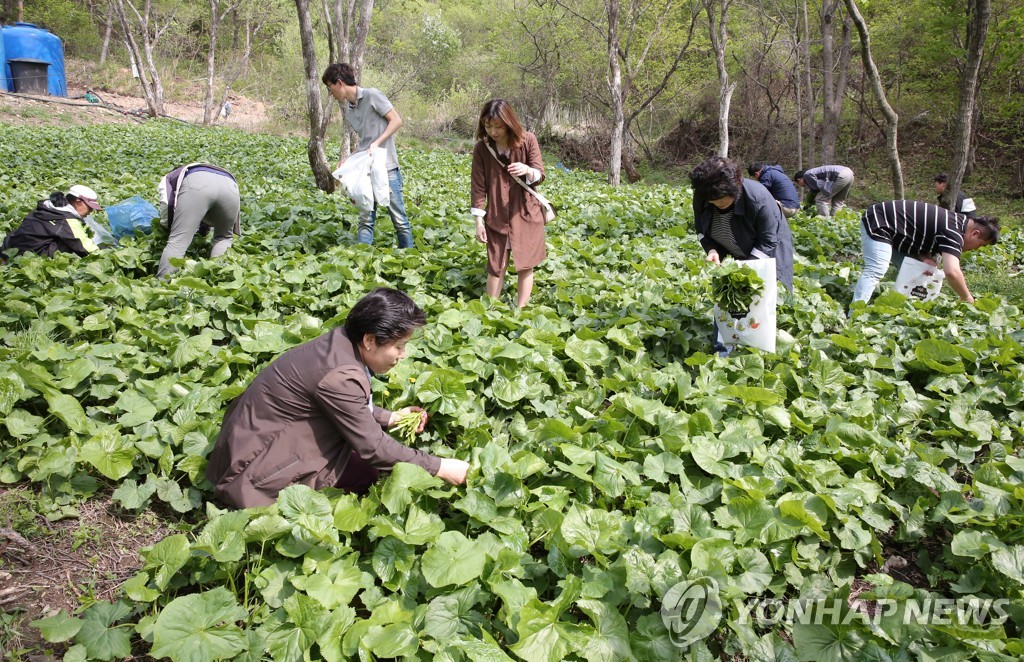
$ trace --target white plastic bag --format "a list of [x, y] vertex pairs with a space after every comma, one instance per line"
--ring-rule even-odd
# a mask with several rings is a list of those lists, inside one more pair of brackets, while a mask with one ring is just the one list
[[374, 199], [377, 205], [383, 207], [388, 207], [390, 203], [390, 185], [386, 163], [387, 155], [386, 150], [382, 148], [376, 148], [373, 153], [371, 169], [371, 181]]
[[390, 190], [386, 166], [386, 152], [378, 147], [372, 157], [365, 151], [358, 152], [350, 156], [332, 175], [338, 180], [344, 193], [360, 211], [372, 211], [375, 203], [382, 206], [388, 206], [390, 202]]
[[718, 325], [719, 341], [726, 346], [746, 345], [774, 353], [776, 349], [776, 341], [777, 329], [776, 312], [778, 292], [776, 261], [772, 258], [745, 260], [743, 264], [753, 269], [764, 280], [764, 290], [754, 300], [746, 314], [720, 310], [716, 304], [713, 310], [714, 318]]
[[369, 156], [364, 152], [359, 152], [350, 156], [333, 174], [340, 184], [342, 191], [361, 212], [373, 210], [373, 193], [370, 172], [372, 164]]
[[84, 222], [94, 233], [92, 239], [97, 246], [101, 245], [116, 246], [119, 242], [117, 238], [106, 228], [96, 220], [90, 217], [85, 217]]
[[922, 301], [927, 301], [935, 298], [939, 295], [945, 276], [943, 271], [939, 268], [910, 257], [904, 257], [901, 267], [896, 280], [896, 290], [908, 297], [916, 298]]

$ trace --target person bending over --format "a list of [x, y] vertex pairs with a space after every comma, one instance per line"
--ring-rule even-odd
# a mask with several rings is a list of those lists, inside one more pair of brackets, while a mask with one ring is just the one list
[[998, 219], [981, 216], [971, 219], [933, 204], [918, 201], [894, 200], [874, 204], [863, 212], [860, 226], [864, 265], [853, 294], [853, 301], [869, 301], [878, 283], [884, 276], [891, 262], [899, 269], [905, 255], [936, 266], [936, 255], [942, 255], [944, 278], [964, 302], [973, 303], [974, 299], [970, 292], [960, 266], [960, 256], [965, 252], [998, 242], [1000, 228]]
[[10, 249], [17, 249], [21, 252], [33, 252], [50, 258], [59, 252], [68, 252], [84, 257], [98, 249], [82, 222], [91, 212], [102, 209], [98, 202], [96, 193], [90, 188], [83, 185], [74, 185], [66, 193], [52, 192], [48, 199], [39, 201], [36, 208], [26, 216], [20, 225], [5, 238], [0, 248], [0, 253], [5, 253]]
[[241, 508], [273, 504], [282, 488], [299, 483], [315, 489], [334, 487], [357, 493], [365, 493], [382, 472], [388, 472], [396, 462], [412, 463], [453, 484], [463, 485], [470, 464], [458, 459], [444, 459], [401, 444], [385, 432], [404, 414], [418, 410], [422, 418], [417, 432], [423, 431], [428, 415], [419, 407], [407, 407], [394, 413], [372, 403], [372, 375], [386, 373], [405, 357], [407, 345], [414, 331], [425, 323], [425, 314], [407, 295], [395, 289], [377, 288], [359, 300], [351, 310], [344, 325], [288, 351], [264, 368], [226, 411], [223, 426], [209, 458], [206, 476], [215, 487], [216, 497], [230, 506]]

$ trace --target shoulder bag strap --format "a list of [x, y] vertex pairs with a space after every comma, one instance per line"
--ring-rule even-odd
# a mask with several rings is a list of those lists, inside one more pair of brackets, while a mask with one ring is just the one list
[[[551, 206], [551, 203], [541, 194], [528, 185], [519, 178], [513, 175], [509, 172], [509, 176], [517, 183], [532, 195], [545, 206]], [[483, 141], [488, 150], [497, 162], [503, 167], [507, 167], [500, 159], [494, 149], [485, 137]]]

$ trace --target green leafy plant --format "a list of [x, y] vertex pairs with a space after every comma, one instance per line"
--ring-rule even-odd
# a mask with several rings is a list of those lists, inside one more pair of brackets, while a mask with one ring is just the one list
[[713, 301], [721, 310], [731, 312], [744, 312], [748, 310], [755, 299], [764, 289], [764, 280], [752, 269], [740, 261], [728, 260], [723, 263], [714, 267], [711, 271], [711, 296]]
[[[1020, 533], [1024, 487], [1024, 344], [1019, 306], [993, 296], [965, 306], [948, 293], [924, 304], [884, 290], [846, 319], [860, 241], [856, 216], [794, 222], [796, 287], [778, 306], [779, 350], [775, 355], [735, 351], [726, 362], [710, 354], [706, 263], [692, 232], [689, 191], [669, 186], [608, 188], [598, 175], [552, 169], [544, 185], [566, 222], [550, 236], [531, 307], [516, 311], [483, 297], [485, 256], [465, 227], [470, 159], [445, 152], [402, 150], [406, 198], [420, 250], [389, 251], [390, 224], [379, 226], [374, 248], [353, 241], [354, 209], [314, 189], [302, 141], [149, 121], [141, 126], [42, 128], [0, 126], [1, 186], [0, 231], [11, 230], [60, 177], [93, 184], [105, 201], [149, 195], [165, 170], [201, 154], [238, 175], [245, 232], [222, 260], [210, 261], [198, 240], [181, 272], [165, 282], [152, 278], [162, 245], [152, 234], [87, 258], [15, 256], [3, 269], [0, 317], [0, 482], [30, 494], [32, 510], [53, 519], [72, 516], [81, 501], [108, 496], [127, 512], [181, 513], [172, 535], [140, 551], [140, 565], [118, 595], [35, 621], [45, 640], [67, 647], [66, 658], [103, 660], [141, 654], [178, 660], [434, 658], [443, 660], [670, 659], [679, 655], [660, 609], [671, 587], [686, 579], [714, 578], [724, 607], [719, 629], [685, 653], [699, 659], [927, 659], [1015, 659], [1024, 652], [1024, 567]], [[410, 344], [408, 358], [375, 380], [374, 401], [390, 409], [416, 401], [431, 415], [415, 446], [439, 455], [473, 461], [468, 486], [455, 488], [413, 465], [400, 464], [364, 496], [292, 486], [271, 507], [223, 512], [210, 503], [205, 464], [227, 406], [280, 353], [336, 327], [361, 295], [382, 284], [404, 289], [423, 307], [430, 322]], [[740, 609], [751, 602], [818, 598], [838, 601], [842, 618], [886, 599], [904, 611], [842, 625], [754, 622]], [[1007, 619], [979, 627], [903, 620], [909, 600], [1006, 600]], [[1020, 269], [1024, 246], [1019, 232], [1009, 231], [983, 257], [1008, 273]], [[977, 267], [970, 253], [962, 262], [970, 280]]]

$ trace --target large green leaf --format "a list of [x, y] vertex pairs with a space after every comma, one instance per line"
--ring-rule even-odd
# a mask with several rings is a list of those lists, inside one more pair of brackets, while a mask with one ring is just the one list
[[445, 414], [454, 415], [459, 413], [465, 405], [468, 396], [466, 387], [460, 374], [451, 370], [443, 369], [436, 369], [419, 376], [416, 381], [416, 397], [425, 404], [433, 403], [432, 410]]
[[39, 629], [45, 640], [51, 643], [60, 643], [68, 641], [78, 633], [82, 626], [83, 620], [70, 616], [62, 609], [56, 614], [52, 616], [34, 621], [30, 625]]
[[102, 602], [95, 603], [84, 613], [81, 626], [75, 638], [76, 642], [85, 646], [90, 659], [105, 660], [127, 657], [131, 651], [129, 630], [116, 624], [131, 614], [131, 608], [126, 602], [120, 601], [113, 604]]
[[147, 549], [142, 549], [141, 554], [144, 559], [143, 569], [155, 571], [153, 576], [154, 584], [161, 590], [166, 589], [172, 579], [187, 561], [190, 555], [190, 546], [187, 536], [183, 534], [175, 534], [165, 538]]
[[61, 393], [52, 395], [48, 394], [44, 396], [48, 404], [50, 413], [62, 421], [73, 432], [84, 434], [90, 431], [91, 424], [78, 400], [69, 395]]
[[117, 481], [125, 476], [132, 470], [134, 458], [139, 454], [115, 427], [105, 427], [85, 443], [80, 450], [80, 457], [91, 464], [106, 477]]
[[424, 490], [441, 486], [444, 482], [433, 476], [417, 465], [402, 462], [394, 465], [381, 494], [381, 503], [392, 513], [402, 513], [411, 504], [415, 494]]
[[422, 569], [424, 577], [431, 586], [440, 587], [465, 584], [479, 577], [483, 571], [486, 555], [477, 542], [469, 539], [457, 531], [445, 531], [425, 552], [422, 559]]
[[293, 531], [298, 539], [310, 542], [336, 543], [338, 539], [338, 531], [335, 527], [332, 507], [326, 496], [304, 485], [290, 485], [278, 494], [278, 506], [282, 514], [294, 526]]
[[611, 354], [606, 345], [596, 340], [582, 340], [577, 337], [573, 337], [566, 342], [565, 351], [568, 356], [581, 365], [587, 368], [599, 367], [605, 365], [609, 362]]
[[172, 601], [161, 611], [154, 627], [152, 656], [167, 657], [174, 662], [209, 662], [231, 659], [246, 648], [246, 642], [241, 629], [236, 623], [249, 615], [238, 604], [233, 595], [226, 588], [218, 587], [206, 592], [179, 597]]
[[208, 335], [204, 334], [184, 338], [176, 347], [171, 355], [172, 364], [177, 368], [182, 368], [188, 364], [196, 361], [205, 355], [212, 348], [212, 338]]

